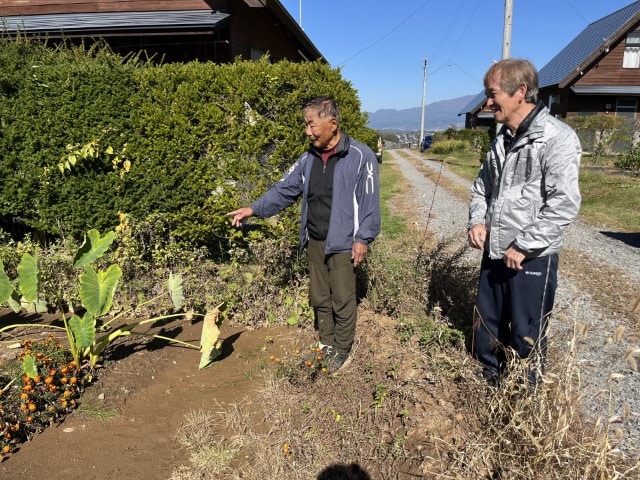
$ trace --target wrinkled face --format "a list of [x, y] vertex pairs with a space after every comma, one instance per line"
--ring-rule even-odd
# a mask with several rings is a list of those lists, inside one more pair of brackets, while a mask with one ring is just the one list
[[489, 81], [485, 93], [487, 97], [487, 105], [494, 114], [496, 122], [503, 123], [514, 131], [521, 119], [518, 113], [521, 108], [524, 104], [524, 96], [527, 88], [523, 85], [517, 89], [515, 93], [511, 95], [501, 89], [500, 84], [501, 77], [498, 73]]
[[305, 132], [314, 148], [321, 150], [326, 150], [334, 147], [337, 143], [339, 139], [337, 122], [335, 118], [331, 117], [319, 117], [316, 110], [310, 109], [303, 112], [305, 124]]

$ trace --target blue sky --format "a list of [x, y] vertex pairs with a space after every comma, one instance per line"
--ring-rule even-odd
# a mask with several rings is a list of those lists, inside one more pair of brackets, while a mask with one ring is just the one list
[[[377, 0], [280, 0], [296, 22], [300, 22], [300, 5], [302, 5], [301, 25], [306, 34], [333, 67], [339, 67], [344, 78], [350, 81], [357, 91], [364, 110], [370, 112], [385, 108], [403, 109], [421, 106], [423, 91], [423, 64], [427, 58], [426, 104], [477, 93], [483, 89], [482, 80], [484, 73], [493, 60], [500, 60], [502, 52], [505, 0], [399, 0], [392, 2]], [[528, 58], [539, 70], [589, 24], [634, 2], [630, 0], [513, 0], [511, 57]]]

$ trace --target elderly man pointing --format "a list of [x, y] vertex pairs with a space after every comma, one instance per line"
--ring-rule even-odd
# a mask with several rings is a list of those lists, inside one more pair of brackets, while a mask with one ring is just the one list
[[374, 152], [367, 146], [353, 139], [340, 130], [340, 116], [336, 101], [327, 97], [316, 97], [305, 103], [302, 108], [306, 129], [311, 144], [309, 148], [274, 186], [250, 206], [229, 212], [234, 226], [240, 226], [245, 219], [252, 216], [264, 218], [274, 215], [295, 202], [298, 198], [302, 198], [302, 212], [300, 233], [302, 247], [307, 246], [310, 266], [310, 302], [314, 309], [319, 329], [319, 344], [331, 372], [339, 371], [348, 359], [355, 335], [357, 312], [356, 283], [356, 268], [363, 260], [370, 244], [379, 233], [381, 223], [378, 184], [378, 163]]

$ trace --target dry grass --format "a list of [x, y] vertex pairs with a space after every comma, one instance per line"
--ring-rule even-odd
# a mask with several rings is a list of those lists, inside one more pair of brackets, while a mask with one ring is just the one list
[[[365, 318], [359, 332], [357, 349], [349, 366], [334, 376], [309, 371], [304, 359], [313, 354], [310, 348], [301, 357], [292, 355], [268, 375], [258, 396], [242, 404], [231, 405], [214, 414], [197, 414], [182, 427], [179, 437], [191, 453], [192, 468], [182, 467], [172, 479], [324, 479], [387, 479], [436, 478], [466, 480], [489, 479], [513, 480], [518, 479], [611, 479], [638, 478], [638, 466], [615, 454], [616, 426], [607, 419], [592, 423], [585, 422], [582, 411], [575, 341], [566, 349], [552, 347], [550, 366], [541, 385], [533, 386], [524, 380], [529, 367], [524, 361], [513, 362], [509, 376], [494, 389], [477, 378], [477, 367], [463, 351], [432, 345], [427, 350], [420, 345], [419, 335], [400, 341], [393, 320], [373, 315]], [[257, 413], [255, 405], [263, 405]]]
[[[637, 478], [639, 465], [621, 457], [612, 446], [618, 432], [607, 419], [599, 419], [593, 423], [585, 421], [581, 406], [582, 394], [579, 387], [580, 372], [577, 360], [576, 339], [579, 335], [577, 320], [568, 348], [552, 348], [555, 352], [550, 361], [551, 367], [543, 376], [543, 382], [538, 385], [530, 384], [526, 379], [531, 366], [528, 361], [510, 359], [510, 374], [495, 388], [468, 383], [469, 395], [461, 397], [460, 410], [475, 428], [471, 429], [456, 443], [441, 446], [453, 461], [446, 467], [447, 475], [434, 471], [436, 478], [477, 479], [604, 479]], [[484, 391], [484, 398], [478, 393]]]
[[178, 467], [171, 476], [171, 480], [183, 480], [210, 479], [218, 478], [219, 474], [228, 468], [240, 449], [242, 443], [239, 438], [228, 439], [217, 434], [216, 427], [221, 419], [229, 414], [225, 412], [217, 412], [200, 410], [190, 412], [185, 415], [185, 421], [178, 431], [176, 439], [190, 454], [190, 465]]

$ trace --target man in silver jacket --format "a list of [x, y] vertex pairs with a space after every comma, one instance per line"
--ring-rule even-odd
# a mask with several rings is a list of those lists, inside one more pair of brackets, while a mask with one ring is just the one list
[[528, 60], [506, 59], [491, 65], [484, 78], [487, 105], [495, 115], [498, 131], [473, 186], [469, 212], [468, 239], [470, 246], [484, 251], [483, 255], [474, 320], [474, 353], [483, 365], [483, 375], [494, 384], [505, 371], [508, 348], [520, 358], [527, 358], [534, 352], [528, 375], [530, 381], [537, 383], [544, 359], [548, 319], [553, 307], [557, 278], [558, 257], [564, 230], [577, 216], [581, 200], [578, 183], [581, 148], [578, 137], [569, 126], [553, 117], [543, 103], [537, 101], [538, 81], [536, 69]]

